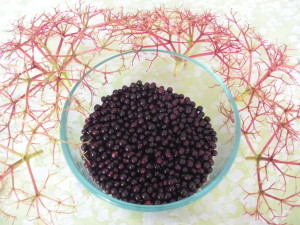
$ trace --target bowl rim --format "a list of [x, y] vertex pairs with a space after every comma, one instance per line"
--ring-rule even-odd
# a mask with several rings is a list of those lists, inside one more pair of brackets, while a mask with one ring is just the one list
[[60, 133], [61, 145], [65, 159], [71, 171], [83, 186], [96, 196], [109, 202], [114, 205], [127, 209], [146, 212], [151, 212], [169, 210], [187, 205], [199, 199], [216, 187], [229, 171], [236, 157], [240, 143], [241, 131], [239, 112], [233, 97], [231, 93], [220, 77], [205, 65], [199, 61], [179, 53], [164, 50], [147, 48], [145, 49], [128, 51], [114, 55], [105, 59], [94, 66], [94, 69], [111, 60], [120, 56], [132, 53], [143, 52], [158, 52], [165, 53], [180, 57], [190, 61], [198, 65], [211, 75], [221, 86], [229, 100], [234, 113], [235, 125], [235, 139], [232, 152], [231, 153], [228, 160], [223, 169], [211, 183], [201, 189], [201, 191], [194, 194], [193, 195], [175, 202], [158, 205], [143, 205], [126, 202], [115, 198], [103, 192], [90, 183], [79, 171], [71, 157], [68, 141], [67, 128], [68, 109], [70, 105], [70, 101], [75, 91], [84, 78], [90, 74], [92, 70], [87, 71], [84, 75], [74, 86], [70, 92], [62, 110], [60, 126]]

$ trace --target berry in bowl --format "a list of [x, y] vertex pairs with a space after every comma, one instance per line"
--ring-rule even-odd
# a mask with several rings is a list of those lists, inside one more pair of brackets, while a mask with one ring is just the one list
[[[98, 64], [91, 70], [73, 88], [68, 99], [65, 104], [61, 122], [61, 135], [63, 152], [70, 168], [79, 181], [95, 195], [122, 208], [140, 211], [159, 211], [172, 209], [186, 205], [200, 198], [213, 189], [223, 178], [231, 166], [237, 153], [240, 137], [240, 126], [238, 112], [234, 101], [229, 91], [220, 78], [200, 62], [176, 53], [160, 50], [145, 49], [140, 51], [125, 52], [106, 59]], [[226, 109], [226, 114], [222, 113]], [[80, 145], [76, 144], [81, 141]]]

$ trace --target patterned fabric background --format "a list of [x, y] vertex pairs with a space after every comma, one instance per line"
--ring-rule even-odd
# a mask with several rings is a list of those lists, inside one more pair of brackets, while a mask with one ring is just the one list
[[[55, 175], [57, 181], [65, 179], [64, 183], [69, 185], [70, 192], [75, 193], [76, 201], [80, 203], [75, 214], [66, 215], [63, 214], [58, 217], [59, 224], [70, 225], [92, 224], [115, 225], [196, 225], [202, 224], [209, 225], [217, 225], [228, 224], [233, 225], [248, 224], [250, 225], [261, 224], [248, 215], [243, 215], [244, 209], [243, 199], [245, 196], [241, 186], [248, 187], [251, 191], [251, 186], [255, 185], [254, 172], [254, 168], [252, 163], [245, 162], [244, 157], [248, 154], [242, 139], [239, 153], [231, 170], [221, 183], [210, 193], [198, 201], [185, 207], [171, 211], [158, 213], [143, 213], [124, 210], [111, 205], [95, 197], [81, 186], [72, 174], [66, 164], [62, 154], [59, 164], [61, 165], [60, 173]], [[211, 0], [207, 1], [199, 0], [187, 0], [183, 1], [175, 0], [153, 0], [149, 1], [139, 0], [87, 0], [85, 2], [101, 8], [111, 7], [122, 7], [126, 10], [131, 11], [137, 9], [149, 9], [163, 4], [167, 7], [172, 7], [176, 6], [189, 8], [197, 12], [202, 12], [208, 10], [221, 14], [229, 13], [231, 9], [238, 12], [238, 17], [245, 20], [257, 29], [265, 38], [275, 42], [288, 44], [291, 48], [295, 49], [294, 55], [300, 57], [300, 7], [299, 0], [253, 0], [249, 1], [233, 0]], [[1, 0], [0, 13], [0, 40], [5, 40], [9, 34], [5, 32], [9, 23], [22, 16], [33, 17], [37, 12], [46, 11], [53, 7], [60, 5], [62, 9], [66, 4], [71, 5], [78, 1], [72, 0], [65, 1], [57, 0], [46, 1], [36, 0]], [[299, 224], [300, 218], [300, 208], [293, 210], [286, 220], [287, 224]], [[35, 223], [23, 221], [21, 217], [14, 223], [26, 225]], [[34, 165], [40, 167], [41, 174], [43, 171], [43, 161]], [[256, 202], [247, 201], [248, 206], [254, 205]], [[3, 220], [0, 216], [0, 224], [7, 224]]]

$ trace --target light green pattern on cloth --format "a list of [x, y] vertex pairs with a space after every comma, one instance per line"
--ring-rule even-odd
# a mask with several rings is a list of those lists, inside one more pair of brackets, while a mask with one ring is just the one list
[[[243, 198], [246, 196], [241, 187], [247, 187], [249, 191], [254, 190], [256, 183], [254, 172], [255, 168], [253, 162], [245, 161], [245, 157], [249, 153], [246, 147], [244, 140], [242, 139], [239, 153], [231, 170], [221, 183], [210, 193], [196, 202], [185, 207], [170, 211], [158, 213], [143, 213], [124, 210], [111, 205], [95, 197], [82, 187], [68, 169], [62, 154], [59, 154], [58, 164], [60, 165], [59, 173], [54, 176], [57, 181], [64, 179], [64, 183], [68, 183], [69, 192], [76, 193], [75, 200], [80, 203], [75, 214], [63, 214], [58, 216], [59, 224], [66, 225], [98, 224], [101, 225], [203, 225], [233, 225], [248, 224], [250, 225], [261, 224], [252, 217], [243, 214]], [[148, 9], [164, 4], [167, 8], [176, 6], [189, 8], [196, 12], [202, 12], [206, 10], [211, 10], [218, 13], [229, 13], [231, 8], [238, 13], [238, 17], [243, 19], [255, 27], [267, 39], [281, 43], [283, 42], [298, 50], [291, 53], [299, 58], [300, 40], [300, 7], [299, 0], [284, 0], [280, 1], [260, 0], [245, 1], [233, 0], [213, 0], [205, 1], [187, 0], [183, 1], [177, 0], [153, 0], [149, 1], [139, 0], [120, 0], [96, 1], [88, 0], [85, 2], [101, 8], [123, 6], [125, 10]], [[39, 0], [1, 0], [0, 13], [0, 18], [1, 40], [5, 40], [10, 35], [3, 31], [8, 28], [7, 24], [23, 15], [30, 17], [39, 12], [46, 11], [59, 4], [64, 8], [64, 3], [60, 0], [43, 1]], [[291, 212], [286, 220], [287, 224], [299, 224], [300, 218], [300, 210], [299, 207]], [[36, 224], [33, 222], [23, 220], [22, 215], [15, 223], [16, 225], [23, 224]], [[44, 161], [36, 162], [34, 166], [42, 167], [46, 161], [46, 157]], [[255, 202], [247, 201], [247, 206], [255, 206]], [[73, 0], [67, 0], [69, 5], [78, 2]], [[7, 224], [3, 220], [0, 216], [0, 224]]]

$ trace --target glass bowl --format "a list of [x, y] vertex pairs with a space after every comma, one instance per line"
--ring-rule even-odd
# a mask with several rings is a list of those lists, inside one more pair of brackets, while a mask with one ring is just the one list
[[[240, 139], [240, 123], [238, 111], [233, 98], [229, 90], [217, 75], [199, 61], [177, 53], [162, 50], [152, 49], [144, 49], [139, 51], [130, 51], [115, 55], [100, 62], [85, 74], [84, 78], [76, 83], [70, 93], [68, 99], [65, 103], [61, 119], [60, 134], [62, 142], [62, 149], [68, 165], [80, 183], [96, 196], [117, 206], [127, 209], [139, 211], [159, 211], [168, 210], [184, 206], [197, 200], [211, 191], [224, 177], [229, 170], [234, 161], [238, 150]], [[218, 154], [214, 159], [215, 162], [212, 173], [208, 176], [208, 182], [192, 196], [183, 199], [172, 203], [157, 205], [144, 205], [134, 204], [119, 200], [103, 192], [92, 179], [84, 165], [80, 148], [80, 141], [81, 131], [89, 114], [94, 110], [93, 108], [95, 104], [101, 104], [101, 97], [112, 93], [113, 89], [117, 89], [139, 80], [143, 82], [156, 82], [158, 86], [172, 87], [175, 93], [183, 94], [190, 97], [196, 104], [203, 106], [205, 114], [211, 118], [211, 123], [217, 134], [217, 148]]]

